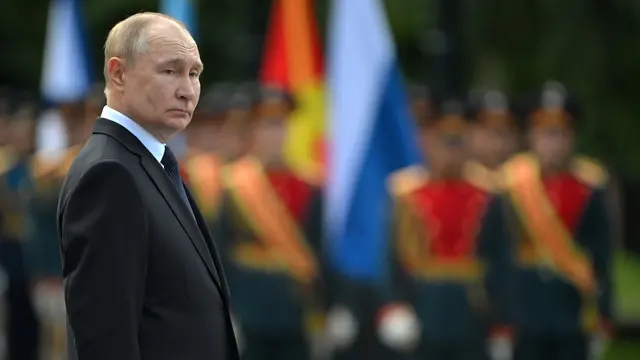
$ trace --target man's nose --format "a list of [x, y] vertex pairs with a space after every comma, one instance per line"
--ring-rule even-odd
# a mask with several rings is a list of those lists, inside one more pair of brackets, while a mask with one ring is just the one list
[[177, 90], [176, 91], [176, 95], [179, 99], [187, 101], [193, 101], [196, 95], [195, 86], [190, 76], [186, 75], [181, 77], [180, 78]]

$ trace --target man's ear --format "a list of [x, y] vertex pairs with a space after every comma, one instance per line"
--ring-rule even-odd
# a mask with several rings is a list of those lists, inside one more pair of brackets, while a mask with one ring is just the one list
[[107, 73], [109, 81], [112, 87], [116, 89], [122, 89], [124, 86], [124, 76], [126, 64], [124, 60], [117, 57], [113, 57], [108, 60], [107, 65]]

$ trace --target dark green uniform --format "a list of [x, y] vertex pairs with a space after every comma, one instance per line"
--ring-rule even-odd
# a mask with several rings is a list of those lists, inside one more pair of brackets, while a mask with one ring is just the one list
[[33, 121], [35, 116], [33, 107], [30, 103], [21, 101], [29, 99], [17, 99], [20, 101], [12, 113], [11, 120], [6, 129], [5, 135], [9, 144], [0, 150], [0, 265], [6, 273], [8, 278], [7, 301], [7, 340], [9, 359], [16, 359], [35, 360], [38, 353], [38, 325], [30, 293], [31, 283], [31, 278], [26, 261], [25, 247], [28, 225], [26, 217], [26, 208], [25, 195], [29, 193], [31, 186], [28, 177], [28, 163], [33, 141]]
[[66, 358], [66, 309], [64, 305], [64, 295], [62, 287], [62, 272], [60, 249], [57, 234], [57, 209], [59, 192], [65, 175], [72, 161], [79, 150], [79, 146], [75, 146], [68, 149], [60, 160], [52, 163], [39, 156], [35, 156], [30, 165], [30, 178], [33, 188], [28, 200], [29, 232], [28, 241], [30, 262], [35, 284], [33, 300], [40, 319], [41, 327], [41, 346], [43, 354], [48, 359], [57, 360]]
[[59, 192], [66, 172], [64, 168], [68, 166], [78, 150], [74, 147], [68, 150], [59, 163], [51, 164], [36, 155], [30, 164], [29, 181], [33, 185], [31, 193], [28, 198], [29, 232], [28, 238], [31, 257], [32, 272], [35, 279], [55, 278], [60, 279], [62, 267], [57, 232], [57, 220], [56, 216]]
[[[609, 335], [611, 331], [611, 251], [609, 222], [604, 192], [607, 179], [606, 171], [596, 161], [577, 155], [564, 164], [542, 165], [536, 145], [534, 137], [534, 152], [516, 155], [505, 164], [506, 191], [509, 202], [507, 209], [511, 219], [514, 248], [515, 269], [513, 273], [512, 303], [513, 317], [517, 335], [515, 359], [582, 360], [589, 358], [589, 343], [593, 334]], [[532, 135], [545, 136], [547, 140], [569, 139], [571, 126], [576, 119], [575, 113], [568, 110], [568, 103], [553, 101], [565, 95], [554, 88], [545, 89], [542, 106], [529, 117]]]
[[[552, 249], [562, 256], [550, 261], [553, 267], [542, 259], [547, 255], [536, 250], [536, 240], [531, 238], [528, 227], [542, 228], [528, 217], [523, 217], [520, 207], [527, 206], [512, 200], [510, 206], [515, 232], [515, 258], [517, 266], [513, 279], [513, 299], [512, 304], [515, 325], [518, 333], [517, 359], [572, 359], [581, 360], [587, 358], [588, 338], [594, 327], [607, 326], [611, 318], [611, 254], [608, 218], [603, 189], [591, 180], [584, 180], [583, 175], [568, 172], [535, 180], [543, 185], [545, 192], [541, 197], [545, 203], [553, 199], [554, 216], [563, 227], [560, 232], [548, 225], [551, 232], [532, 236], [546, 236], [549, 243], [542, 249]], [[575, 249], [581, 254], [587, 254], [585, 263], [590, 269], [597, 288], [594, 293], [563, 270], [581, 260], [569, 252]]]
[[8, 276], [7, 308], [9, 316], [6, 330], [9, 358], [14, 359], [36, 360], [38, 348], [38, 329], [36, 317], [29, 292], [30, 284], [30, 276], [25, 259], [25, 240], [27, 225], [25, 216], [26, 212], [23, 195], [29, 188], [27, 173], [27, 160], [14, 159], [0, 177], [0, 198], [2, 219], [0, 241], [0, 264]]
[[408, 180], [413, 183], [396, 197], [396, 230], [390, 240], [393, 252], [390, 258], [390, 279], [383, 293], [387, 304], [408, 304], [414, 309], [422, 328], [421, 344], [416, 354], [416, 359], [486, 359], [486, 339], [492, 326], [506, 325], [508, 320], [504, 309], [507, 304], [508, 268], [508, 243], [501, 202], [493, 193], [470, 182], [458, 180], [440, 181], [426, 181], [417, 186], [413, 180]]
[[[222, 170], [222, 183], [225, 191], [218, 215], [218, 236], [231, 294], [233, 312], [239, 324], [241, 335], [245, 343], [242, 358], [246, 360], [261, 359], [304, 360], [310, 357], [308, 322], [324, 307], [321, 287], [323, 266], [320, 258], [321, 222], [321, 198], [319, 190], [283, 165], [281, 150], [271, 141], [260, 141], [275, 131], [284, 131], [284, 120], [294, 105], [292, 99], [282, 92], [263, 88], [250, 127], [253, 135], [252, 149], [261, 160], [251, 156], [245, 156], [225, 166]], [[263, 166], [265, 161], [272, 165]]]
[[[275, 253], [286, 250], [271, 247], [257, 229], [260, 225], [251, 225], [245, 213], [254, 211], [229, 191], [224, 195], [219, 215], [218, 236], [221, 255], [225, 264], [225, 270], [230, 286], [233, 312], [239, 323], [246, 344], [243, 359], [280, 359], [303, 360], [309, 358], [307, 339], [307, 321], [311, 308], [322, 294], [318, 292], [317, 277], [310, 281], [297, 279], [290, 268]], [[285, 203], [287, 215], [293, 218], [306, 240], [309, 254], [315, 257], [319, 253], [321, 213], [319, 191], [290, 174], [276, 174], [272, 179], [274, 187], [278, 186], [286, 194]]]
[[439, 116], [427, 125], [430, 144], [423, 147], [435, 168], [431, 172], [419, 167], [413, 167], [399, 171], [389, 178], [390, 190], [395, 199], [394, 230], [390, 238], [389, 277], [382, 293], [386, 303], [379, 316], [381, 331], [385, 332], [385, 320], [392, 315], [394, 309], [403, 306], [413, 309], [421, 328], [420, 344], [415, 355], [415, 359], [487, 359], [486, 342], [492, 327], [503, 326], [508, 320], [504, 311], [508, 286], [508, 234], [496, 182], [484, 172], [464, 172], [464, 165], [468, 155], [465, 140], [469, 127], [463, 105], [454, 99], [441, 103]]

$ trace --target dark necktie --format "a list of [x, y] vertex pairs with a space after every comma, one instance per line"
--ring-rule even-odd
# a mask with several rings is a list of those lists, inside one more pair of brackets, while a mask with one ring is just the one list
[[165, 147], [165, 151], [161, 162], [164, 167], [164, 170], [168, 176], [173, 186], [193, 216], [193, 212], [189, 203], [183, 183], [181, 177], [178, 162], [176, 158], [169, 146]]

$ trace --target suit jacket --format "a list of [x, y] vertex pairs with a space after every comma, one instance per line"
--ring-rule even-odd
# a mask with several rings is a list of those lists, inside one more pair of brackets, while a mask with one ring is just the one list
[[132, 133], [123, 127], [106, 119], [98, 119], [92, 135], [71, 166], [62, 188], [58, 209], [58, 231], [63, 261], [64, 286], [73, 348], [69, 357], [81, 360], [164, 360], [198, 360], [239, 359], [229, 312], [229, 293], [222, 267], [212, 238], [197, 207], [187, 190], [193, 215], [171, 184], [161, 165]]

